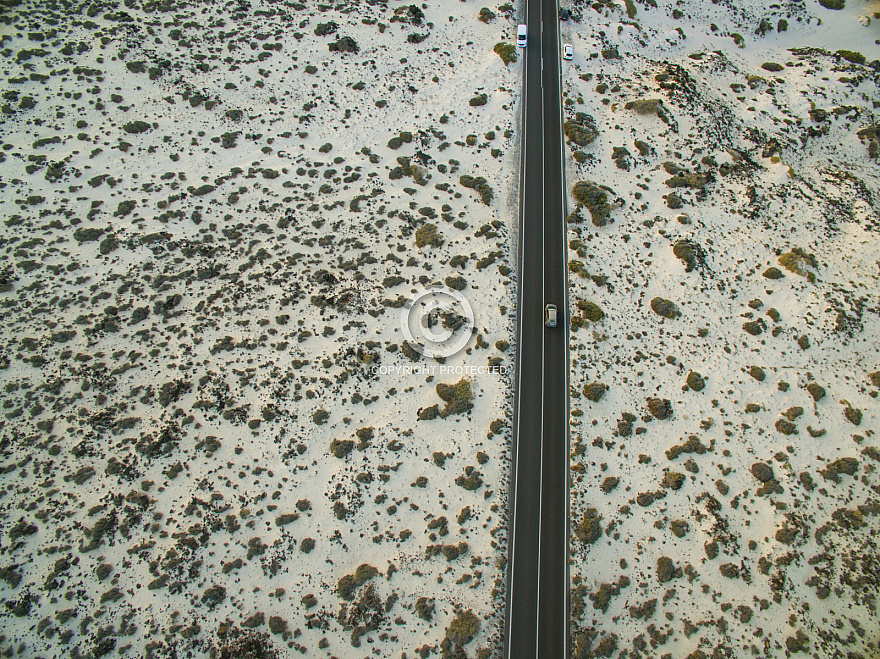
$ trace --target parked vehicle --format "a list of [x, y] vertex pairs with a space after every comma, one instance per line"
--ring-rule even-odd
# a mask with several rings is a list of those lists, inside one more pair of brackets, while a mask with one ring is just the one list
[[570, 11], [567, 9], [561, 9], [560, 12], [560, 20], [565, 21], [569, 19], [570, 15]]
[[521, 24], [518, 26], [517, 39], [517, 46], [521, 48], [525, 48], [527, 44], [527, 27], [525, 24]]
[[565, 44], [563, 47], [563, 60], [573, 60], [573, 47], [569, 44]]
[[553, 328], [557, 326], [557, 318], [558, 312], [556, 304], [547, 304], [545, 307], [545, 317], [544, 322], [545, 326], [549, 328]]

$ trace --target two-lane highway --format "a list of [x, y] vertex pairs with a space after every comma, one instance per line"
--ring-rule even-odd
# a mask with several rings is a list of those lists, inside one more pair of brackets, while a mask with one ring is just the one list
[[[556, 1], [526, 0], [527, 46], [524, 51], [523, 139], [519, 241], [517, 373], [515, 402], [513, 465], [512, 470], [507, 604], [504, 654], [509, 658], [567, 659], [569, 655], [568, 518], [568, 358], [567, 353], [568, 313], [562, 165], [560, 66], [557, 9]], [[543, 315], [546, 303], [556, 304], [559, 310], [558, 328], [544, 328]]]

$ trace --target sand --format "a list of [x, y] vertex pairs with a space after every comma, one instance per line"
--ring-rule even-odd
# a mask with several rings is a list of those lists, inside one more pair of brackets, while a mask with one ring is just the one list
[[[503, 616], [515, 314], [521, 65], [502, 62], [494, 46], [512, 42], [522, 6], [483, 7], [469, 2], [320, 4], [264, 1], [232, 3], [22, 3], [4, 8], [0, 169], [3, 434], [0, 438], [0, 653], [26, 657], [172, 656], [497, 657]], [[564, 66], [571, 315], [572, 643], [577, 657], [872, 657], [878, 654], [877, 581], [878, 261], [877, 4], [850, 0], [840, 7], [750, 2], [577, 4], [561, 33], [576, 55]], [[409, 351], [399, 325], [404, 302], [435, 282], [459, 288], [474, 309], [476, 334], [465, 351], [440, 362]]]
[[[492, 48], [516, 29], [512, 10], [481, 23], [477, 7], [452, 1], [427, 5], [268, 3], [20, 3], [4, 13], [3, 250], [3, 434], [0, 565], [0, 647], [31, 657], [180, 656], [395, 656], [487, 652], [497, 644], [503, 609], [513, 326], [517, 154], [518, 63], [507, 68]], [[472, 301], [478, 338], [444, 364], [405, 352], [400, 325], [402, 303], [429, 284], [449, 281]], [[447, 410], [436, 385], [461, 383], [460, 398]], [[461, 176], [484, 177], [482, 197], [461, 183]], [[419, 411], [434, 406], [439, 416], [419, 421]]]

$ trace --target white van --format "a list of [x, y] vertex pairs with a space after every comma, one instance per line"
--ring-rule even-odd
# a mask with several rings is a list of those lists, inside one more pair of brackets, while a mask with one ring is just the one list
[[518, 26], [517, 39], [517, 46], [521, 48], [525, 48], [527, 44], [527, 27], [525, 24], [521, 24]]

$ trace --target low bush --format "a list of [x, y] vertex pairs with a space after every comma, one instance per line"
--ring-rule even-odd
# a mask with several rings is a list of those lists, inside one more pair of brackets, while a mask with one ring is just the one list
[[499, 55], [505, 65], [509, 65], [510, 63], [514, 63], [518, 61], [516, 50], [516, 48], [512, 43], [500, 42], [494, 46], [494, 52]]

